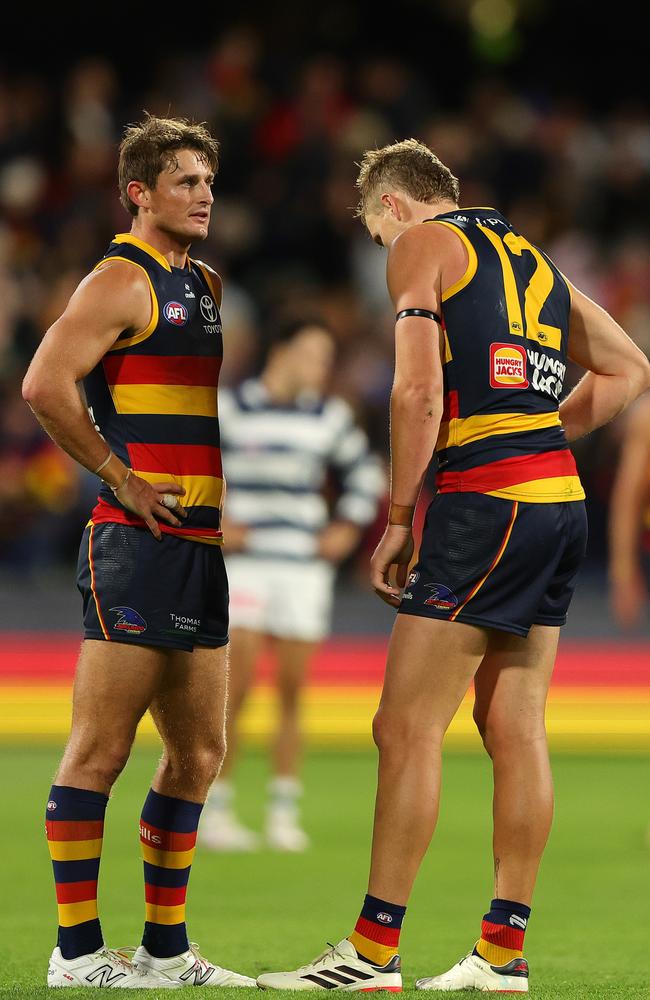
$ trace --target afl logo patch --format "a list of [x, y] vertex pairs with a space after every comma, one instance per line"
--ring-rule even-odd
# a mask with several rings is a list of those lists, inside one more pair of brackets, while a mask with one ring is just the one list
[[51, 812], [57, 809], [57, 803], [53, 800], [49, 800], [47, 803], [47, 810]]
[[174, 325], [179, 326], [185, 325], [188, 319], [188, 311], [184, 304], [174, 301], [170, 301], [164, 307], [163, 314], [168, 321]]
[[527, 388], [529, 384], [526, 371], [526, 352], [524, 346], [501, 343], [492, 343], [490, 347], [490, 387], [495, 388]]
[[392, 915], [385, 912], [379, 912], [376, 916], [379, 921], [384, 924], [388, 924], [392, 923], [393, 919]]

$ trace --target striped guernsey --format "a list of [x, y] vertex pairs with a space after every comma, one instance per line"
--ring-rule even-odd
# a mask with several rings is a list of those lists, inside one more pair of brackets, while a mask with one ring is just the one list
[[457, 209], [425, 221], [429, 224], [444, 225], [460, 236], [468, 252], [468, 265], [464, 276], [442, 294], [444, 409], [436, 450], [438, 459], [438, 492], [477, 492], [512, 500], [546, 503], [584, 499], [584, 492], [559, 419], [558, 405], [566, 373], [570, 291], [562, 274], [544, 253], [515, 232], [507, 220], [493, 208]]
[[[181, 500], [189, 515], [179, 528], [159, 521], [161, 531], [208, 544], [221, 544], [220, 510], [223, 486], [217, 404], [217, 388], [223, 350], [221, 321], [214, 274], [204, 263], [188, 258], [186, 268], [173, 267], [157, 249], [129, 234], [117, 234], [96, 268], [103, 266], [108, 259], [127, 261], [146, 275], [150, 288], [152, 311], [147, 328], [137, 332], [125, 331], [83, 382], [91, 419], [113, 450], [136, 475], [152, 483], [172, 480], [186, 489]], [[124, 508], [104, 483], [88, 524], [115, 522], [144, 527], [144, 521]]]

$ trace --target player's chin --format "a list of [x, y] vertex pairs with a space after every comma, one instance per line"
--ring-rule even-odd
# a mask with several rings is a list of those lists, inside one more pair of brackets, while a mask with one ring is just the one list
[[191, 238], [196, 239], [203, 239], [207, 238], [208, 234], [210, 218], [209, 217], [192, 217], [190, 220], [192, 230], [191, 234]]

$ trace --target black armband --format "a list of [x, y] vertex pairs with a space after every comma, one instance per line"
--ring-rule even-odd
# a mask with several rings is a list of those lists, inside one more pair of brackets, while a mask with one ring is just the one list
[[410, 316], [417, 316], [429, 319], [439, 323], [441, 322], [440, 318], [437, 313], [427, 309], [413, 308], [408, 308], [400, 311], [396, 316], [396, 322], [405, 317]]

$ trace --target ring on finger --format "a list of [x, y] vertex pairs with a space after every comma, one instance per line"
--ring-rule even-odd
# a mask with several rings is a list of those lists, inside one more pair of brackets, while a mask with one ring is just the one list
[[169, 493], [165, 493], [161, 495], [160, 503], [167, 508], [171, 509], [175, 508], [178, 504], [178, 498], [174, 495]]

